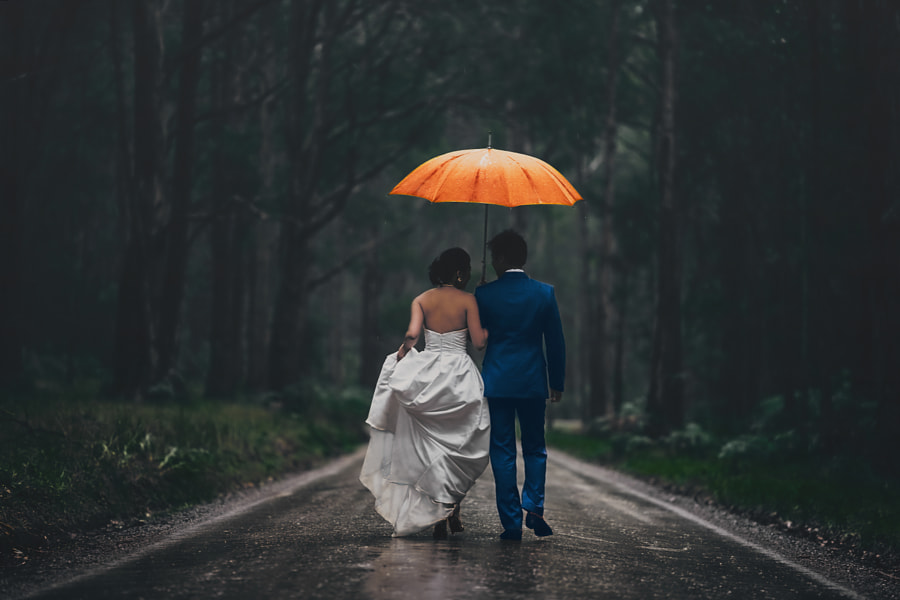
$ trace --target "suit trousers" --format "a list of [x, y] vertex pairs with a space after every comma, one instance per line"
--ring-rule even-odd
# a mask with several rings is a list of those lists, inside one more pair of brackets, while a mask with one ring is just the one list
[[[522, 530], [523, 510], [543, 515], [547, 454], [544, 434], [546, 399], [526, 399], [488, 398], [491, 421], [490, 448], [490, 461], [495, 482], [496, 502], [501, 523], [505, 530]], [[517, 471], [516, 420], [517, 416], [521, 432], [525, 477], [521, 498], [517, 482]]]

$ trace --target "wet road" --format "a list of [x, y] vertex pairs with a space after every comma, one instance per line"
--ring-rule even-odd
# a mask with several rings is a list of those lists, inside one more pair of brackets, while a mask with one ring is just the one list
[[357, 480], [362, 457], [359, 453], [273, 488], [268, 496], [246, 503], [117, 562], [29, 596], [42, 599], [69, 598], [381, 598], [426, 600], [433, 598], [858, 598], [862, 596], [747, 540], [711, 525], [688, 512], [609, 476], [608, 472], [551, 451], [547, 517], [557, 534], [540, 540], [527, 530], [522, 543], [499, 542], [490, 468], [478, 482], [463, 505], [464, 532], [444, 541], [433, 541], [429, 531], [410, 538], [390, 538], [390, 526], [374, 512], [372, 498]]

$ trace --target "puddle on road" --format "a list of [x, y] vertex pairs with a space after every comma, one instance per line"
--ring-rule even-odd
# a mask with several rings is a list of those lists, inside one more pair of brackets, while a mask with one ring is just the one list
[[555, 582], [551, 586], [558, 590], [566, 587], [566, 583], [557, 580], [554, 575], [570, 571], [569, 558], [551, 538], [539, 539], [530, 534], [520, 543], [503, 542], [489, 534], [476, 534], [472, 532], [447, 541], [435, 542], [428, 537], [410, 538], [394, 538], [368, 548], [356, 566], [365, 570], [362, 596], [376, 600], [395, 599], [429, 600], [433, 598], [444, 600], [459, 598], [470, 600], [482, 598], [525, 598], [546, 593], [549, 578]]
[[477, 592], [478, 588], [471, 583], [471, 564], [461, 559], [462, 548], [458, 545], [445, 543], [437, 544], [430, 540], [391, 538], [385, 548], [365, 566], [371, 570], [365, 581], [364, 590], [367, 596], [377, 600], [388, 598], [395, 599], [413, 598], [419, 600], [430, 598], [453, 598], [468, 592]]

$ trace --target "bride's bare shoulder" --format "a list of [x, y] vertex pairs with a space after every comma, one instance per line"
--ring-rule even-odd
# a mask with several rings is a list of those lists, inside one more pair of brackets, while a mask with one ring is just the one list
[[423, 303], [434, 302], [445, 302], [451, 299], [455, 302], [474, 300], [475, 298], [473, 294], [464, 290], [447, 286], [449, 287], [432, 288], [425, 291], [418, 295], [413, 302]]
[[456, 288], [447, 288], [452, 290], [452, 296], [455, 302], [458, 302], [467, 304], [475, 301], [475, 295], [467, 291]]
[[422, 306], [429, 306], [440, 301], [440, 297], [439, 288], [432, 288], [424, 291], [414, 298], [413, 303]]

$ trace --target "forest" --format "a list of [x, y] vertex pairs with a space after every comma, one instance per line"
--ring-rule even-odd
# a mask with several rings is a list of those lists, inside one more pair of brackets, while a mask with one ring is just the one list
[[387, 195], [402, 177], [431, 156], [462, 148], [494, 147], [537, 156], [558, 168], [585, 198], [574, 206], [489, 207], [489, 236], [512, 226], [529, 241], [528, 274], [556, 286], [568, 345], [567, 394], [553, 416], [623, 427], [636, 420], [654, 438], [696, 423], [716, 431], [744, 432], [761, 410], [775, 410], [785, 429], [801, 429], [826, 449], [895, 447], [900, 425], [900, 5], [890, 0], [603, 0], [481, 2], [476, 0], [8, 0], [0, 5], [0, 388], [8, 392], [100, 380], [104, 396], [126, 403], [198, 393], [213, 400], [264, 394], [302, 404], [311, 382], [339, 388], [372, 386], [385, 355], [401, 343], [413, 297], [428, 287], [427, 264], [446, 247], [463, 246], [473, 257], [473, 284], [481, 277], [483, 207]]

